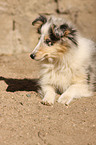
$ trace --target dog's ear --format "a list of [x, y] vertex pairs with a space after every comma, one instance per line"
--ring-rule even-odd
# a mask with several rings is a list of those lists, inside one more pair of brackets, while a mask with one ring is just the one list
[[60, 38], [66, 37], [72, 41], [73, 43], [77, 45], [75, 38], [77, 30], [71, 27], [69, 27], [69, 25], [65, 23], [66, 24], [63, 24], [59, 26], [54, 25], [53, 24], [52, 29], [54, 36], [58, 39], [62, 39]]
[[37, 27], [38, 33], [41, 33], [41, 29], [42, 25], [46, 23], [47, 22], [47, 18], [44, 16], [41, 15], [33, 21], [32, 24], [33, 25], [37, 24], [38, 26]]
[[63, 24], [59, 26], [53, 25], [52, 28], [54, 34], [57, 38], [61, 38], [65, 36], [67, 37], [69, 34], [75, 35], [76, 30], [75, 30], [72, 28], [67, 25], [69, 24], [64, 23], [66, 24]]
[[61, 38], [65, 35], [65, 31], [66, 32], [68, 27], [67, 24], [58, 26], [54, 25], [52, 26], [52, 30], [56, 38], [60, 39]]

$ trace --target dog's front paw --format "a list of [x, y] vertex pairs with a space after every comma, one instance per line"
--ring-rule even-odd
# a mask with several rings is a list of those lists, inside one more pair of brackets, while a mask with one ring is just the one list
[[72, 100], [73, 98], [70, 96], [65, 95], [61, 95], [59, 99], [58, 98], [58, 102], [66, 105], [70, 105], [69, 104]]
[[40, 102], [44, 105], [45, 105], [49, 106], [54, 104], [54, 99], [53, 99], [50, 97], [44, 97], [42, 101]]

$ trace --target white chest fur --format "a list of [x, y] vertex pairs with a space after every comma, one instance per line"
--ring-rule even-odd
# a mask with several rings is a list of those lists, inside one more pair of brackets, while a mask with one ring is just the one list
[[43, 65], [43, 67], [41, 71], [41, 81], [40, 81], [42, 85], [48, 85], [48, 84], [53, 86], [57, 89], [58, 89], [62, 92], [67, 89], [70, 85], [72, 81], [72, 75], [73, 77], [72, 71], [70, 67], [68, 67], [68, 64], [64, 65], [64, 64], [62, 65], [58, 64], [60, 65], [55, 65], [55, 66], [52, 64], [46, 64], [48, 65]]

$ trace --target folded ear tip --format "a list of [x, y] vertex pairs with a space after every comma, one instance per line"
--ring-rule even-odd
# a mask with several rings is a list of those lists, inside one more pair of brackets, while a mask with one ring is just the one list
[[38, 21], [43, 23], [44, 25], [47, 21], [47, 18], [45, 16], [41, 15], [33, 21], [32, 24], [33, 26], [37, 21], [38, 23]]
[[34, 25], [36, 21], [36, 18], [33, 22], [32, 20], [32, 25]]

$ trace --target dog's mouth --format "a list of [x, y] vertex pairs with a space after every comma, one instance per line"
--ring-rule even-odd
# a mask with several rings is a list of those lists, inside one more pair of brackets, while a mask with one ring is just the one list
[[36, 62], [37, 61], [42, 61], [46, 59], [47, 55], [44, 56], [44, 57], [36, 59], [35, 57]]

